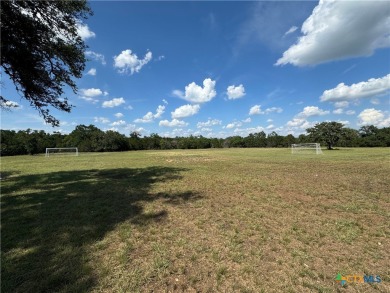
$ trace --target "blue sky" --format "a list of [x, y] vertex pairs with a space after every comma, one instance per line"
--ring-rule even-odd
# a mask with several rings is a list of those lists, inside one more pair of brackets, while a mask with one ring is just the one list
[[390, 126], [389, 92], [390, 88], [390, 3], [386, 1], [314, 1], [292, 2], [285, 1], [233, 2], [167, 2], [95, 1], [89, 3], [95, 14], [79, 26], [79, 32], [89, 47], [86, 53], [88, 60], [83, 77], [76, 81], [80, 91], [76, 95], [67, 89], [66, 94], [75, 107], [70, 114], [52, 110], [53, 115], [61, 120], [60, 128], [52, 128], [16, 93], [12, 84], [4, 76], [2, 94], [20, 106], [11, 112], [2, 112], [1, 125], [3, 129], [34, 129], [70, 133], [77, 124], [93, 124], [103, 130], [115, 130], [127, 135], [135, 130], [144, 135], [155, 133], [164, 136], [202, 135], [208, 137], [244, 136], [259, 131], [298, 135], [316, 123], [324, 121], [339, 121], [349, 127], [357, 129], [364, 125]]

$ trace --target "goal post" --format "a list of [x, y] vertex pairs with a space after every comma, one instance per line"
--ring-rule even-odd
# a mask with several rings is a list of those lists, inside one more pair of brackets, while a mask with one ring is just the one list
[[321, 147], [319, 143], [304, 143], [300, 144], [292, 144], [291, 147], [291, 153], [294, 154], [323, 154]]
[[65, 147], [61, 148], [46, 148], [46, 157], [52, 156], [55, 155], [64, 155], [73, 156], [77, 156], [79, 155], [77, 147]]

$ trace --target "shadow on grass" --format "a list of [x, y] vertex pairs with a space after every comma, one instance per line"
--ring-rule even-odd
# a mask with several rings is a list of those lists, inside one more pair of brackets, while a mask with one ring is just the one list
[[139, 169], [88, 170], [84, 171], [58, 172], [45, 174], [20, 176], [9, 178], [2, 187], [2, 266], [1, 292], [86, 292], [96, 284], [96, 277], [88, 264], [87, 246], [100, 240], [118, 224], [128, 220], [137, 225], [147, 225], [162, 221], [167, 217], [167, 211], [163, 209], [154, 213], [144, 213], [143, 203], [158, 200], [171, 205], [179, 205], [202, 197], [191, 192], [169, 194], [165, 193], [153, 194], [150, 189], [154, 183], [181, 179], [180, 173], [186, 169], [161, 167], [151, 167]]

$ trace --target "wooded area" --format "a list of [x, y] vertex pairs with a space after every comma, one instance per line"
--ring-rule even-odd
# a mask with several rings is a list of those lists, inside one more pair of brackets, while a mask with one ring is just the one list
[[[178, 137], [172, 138], [166, 137], [162, 137], [155, 133], [148, 136], [142, 136], [137, 132], [133, 132], [128, 136], [119, 133], [111, 130], [103, 131], [93, 125], [79, 125], [69, 134], [63, 134], [56, 132], [49, 134], [42, 130], [40, 131], [28, 129], [24, 131], [1, 130], [1, 135], [0, 152], [1, 156], [6, 156], [44, 153], [47, 147], [78, 147], [80, 152], [107, 152], [137, 150], [178, 149], [234, 148], [235, 147], [247, 148], [256, 147], [262, 148], [269, 147], [288, 147], [294, 143], [318, 142], [325, 147], [326, 145], [326, 137], [322, 138], [308, 130], [308, 134], [302, 134], [296, 137], [290, 134], [286, 136], [280, 135], [275, 132], [267, 134], [264, 132], [253, 133], [245, 137], [237, 136], [232, 136], [225, 138], [209, 138], [201, 136]], [[390, 127], [380, 128], [371, 125], [362, 127], [358, 130], [344, 127], [333, 146], [337, 147], [390, 147]]]

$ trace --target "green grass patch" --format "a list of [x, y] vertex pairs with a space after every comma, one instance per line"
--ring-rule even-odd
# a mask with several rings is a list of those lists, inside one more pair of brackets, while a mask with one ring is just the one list
[[[82, 154], [78, 157], [57, 157], [31, 156], [5, 157], [1, 160], [1, 292], [151, 292], [335, 292], [343, 290], [334, 280], [338, 272], [346, 274], [361, 274], [365, 272], [387, 278], [390, 259], [386, 250], [390, 245], [390, 200], [388, 196], [390, 163], [390, 149], [345, 149], [337, 151], [324, 151], [324, 155], [312, 156], [291, 155], [288, 149], [230, 149], [208, 150], [143, 151], [120, 153]], [[352, 292], [384, 292], [390, 289], [388, 281], [374, 285], [353, 284], [347, 287]]]

